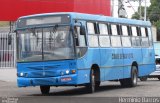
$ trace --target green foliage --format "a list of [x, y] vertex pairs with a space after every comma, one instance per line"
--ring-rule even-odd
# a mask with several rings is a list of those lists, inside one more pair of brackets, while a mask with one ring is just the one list
[[[132, 15], [132, 19], [139, 19], [137, 20], [141, 19], [140, 16], [139, 12], [140, 14], [140, 7], [138, 7], [138, 12], [136, 12]], [[141, 10], [141, 15], [143, 19], [144, 16], [144, 7], [142, 5]]]
[[155, 24], [158, 29], [160, 29], [160, 20], [158, 20]]
[[149, 18], [152, 23], [153, 24], [158, 28], [160, 28], [160, 4], [159, 0], [151, 0], [151, 4], [147, 11], [148, 13]]
[[136, 20], [140, 19], [140, 14], [139, 16], [138, 12], [134, 12], [136, 13], [132, 15], [132, 19], [138, 19]]

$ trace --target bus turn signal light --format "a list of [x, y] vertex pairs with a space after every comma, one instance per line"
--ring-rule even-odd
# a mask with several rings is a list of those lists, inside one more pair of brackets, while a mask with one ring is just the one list
[[74, 74], [76, 73], [76, 70], [71, 70], [71, 73]]

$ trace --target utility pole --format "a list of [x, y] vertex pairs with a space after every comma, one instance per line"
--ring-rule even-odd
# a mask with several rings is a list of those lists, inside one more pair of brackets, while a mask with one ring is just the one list
[[146, 21], [146, 15], [147, 11], [146, 0], [145, 0], [145, 4], [144, 15], [144, 21]]
[[123, 2], [125, 0], [118, 0], [118, 17], [122, 18], [126, 18], [126, 11], [124, 7]]
[[140, 12], [139, 10], [140, 19], [142, 19], [141, 7], [141, 0], [139, 0], [139, 6]]
[[113, 18], [114, 16], [114, 0], [111, 0], [111, 14]]

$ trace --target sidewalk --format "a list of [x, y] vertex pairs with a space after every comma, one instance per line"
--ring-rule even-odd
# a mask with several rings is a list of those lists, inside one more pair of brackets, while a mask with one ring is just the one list
[[17, 77], [16, 72], [17, 74], [16, 68], [0, 68], [0, 81], [11, 82], [16, 82], [17, 81]]

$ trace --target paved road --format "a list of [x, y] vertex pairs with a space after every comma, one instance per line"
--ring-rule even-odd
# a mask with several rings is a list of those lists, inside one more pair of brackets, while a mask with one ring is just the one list
[[[66, 96], [83, 97], [137, 97], [141, 96], [156, 97], [160, 97], [160, 81], [157, 79], [151, 79], [145, 82], [138, 82], [138, 86], [133, 88], [125, 88], [121, 87], [119, 82], [105, 82], [101, 84], [101, 86], [95, 93], [91, 94], [87, 93], [85, 88], [83, 86], [81, 87], [51, 87], [50, 96]], [[39, 88], [40, 87], [32, 87], [22, 88], [18, 88], [15, 82], [6, 82], [0, 81], [0, 97], [8, 96], [11, 97], [18, 97], [35, 96], [42, 96], [40, 91]]]
[[[91, 94], [87, 93], [85, 88], [83, 86], [81, 87], [52, 87], [49, 95], [41, 95], [41, 93], [39, 89], [39, 87], [35, 87], [19, 88], [17, 87], [15, 82], [8, 82], [0, 81], [0, 97], [12, 97], [23, 98], [23, 100], [24, 100], [29, 97], [29, 100], [36, 103], [36, 102], [40, 103], [45, 101], [44, 100], [59, 102], [55, 100], [62, 100], [61, 103], [66, 103], [66, 100], [68, 100], [68, 103], [72, 103], [72, 101], [73, 97], [78, 99], [81, 98], [81, 100], [85, 98], [86, 99], [93, 100], [92, 103], [97, 103], [97, 100], [100, 99], [101, 101], [106, 100], [106, 97], [108, 98], [109, 97], [160, 97], [160, 81], [157, 79], [149, 79], [148, 81], [144, 82], [138, 82], [138, 86], [133, 88], [125, 88], [121, 87], [119, 82], [105, 82], [101, 84], [101, 86], [95, 93]], [[35, 101], [35, 98], [39, 98], [37, 99]], [[27, 101], [26, 103], [30, 101], [25, 100]], [[78, 101], [80, 100], [76, 100], [74, 101]], [[117, 99], [116, 101], [118, 101], [118, 99], [116, 98]], [[112, 101], [115, 100], [114, 98]], [[102, 98], [102, 99], [99, 98], [103, 97]], [[83, 100], [86, 101], [88, 100]], [[103, 98], [104, 96], [105, 98]], [[113, 102], [115, 103], [117, 102]]]

